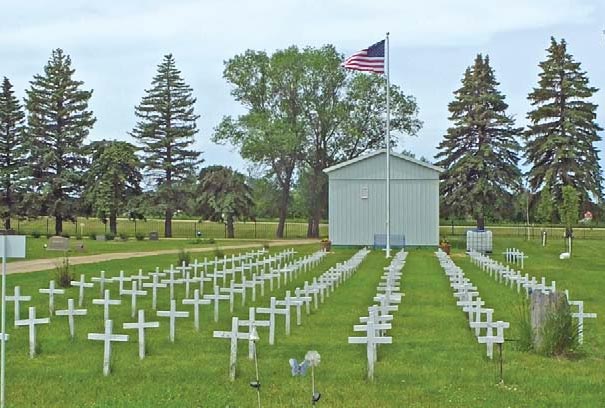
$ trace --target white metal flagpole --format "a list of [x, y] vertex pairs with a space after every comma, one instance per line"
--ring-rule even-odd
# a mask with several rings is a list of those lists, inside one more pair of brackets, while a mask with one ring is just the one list
[[390, 258], [391, 247], [390, 246], [390, 80], [389, 76], [390, 72], [389, 63], [389, 32], [386, 33], [385, 48], [385, 61], [386, 83], [386, 109], [387, 113], [385, 138], [386, 144], [386, 258]]
[[0, 328], [1, 326], [0, 353], [0, 383], [0, 407], [5, 408], [5, 373], [6, 357], [5, 353], [6, 325], [6, 274], [7, 252], [7, 239], [6, 235], [1, 236], [3, 240], [2, 261], [2, 271], [1, 294], [1, 321]]

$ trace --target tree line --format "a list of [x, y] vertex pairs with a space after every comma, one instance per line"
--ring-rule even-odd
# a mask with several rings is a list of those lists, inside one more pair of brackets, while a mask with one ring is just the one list
[[[454, 99], [449, 105], [451, 126], [439, 145], [436, 164], [445, 168], [441, 180], [441, 210], [444, 217], [473, 217], [481, 224], [484, 218], [529, 220], [530, 214], [541, 223], [563, 222], [570, 227], [578, 221], [580, 211], [599, 212], [603, 194], [603, 179], [596, 144], [602, 138], [597, 134], [601, 129], [596, 121], [597, 106], [590, 100], [598, 89], [590, 86], [587, 74], [568, 51], [566, 41], [551, 38], [546, 59], [539, 64], [540, 71], [537, 86], [527, 95], [532, 108], [527, 114], [529, 125], [525, 128], [515, 126], [515, 119], [507, 113], [508, 106], [501, 92], [488, 56], [477, 55], [473, 65], [468, 67], [464, 73], [461, 87], [454, 92]], [[518, 168], [521, 161], [529, 169], [524, 173]]]
[[[227, 166], [202, 167], [202, 153], [192, 148], [198, 131], [193, 90], [185, 81], [171, 54], [165, 56], [143, 97], [133, 111], [138, 121], [129, 134], [136, 144], [120, 141], [86, 142], [97, 120], [88, 105], [94, 91], [85, 89], [84, 82], [75, 79], [71, 58], [60, 49], [53, 50], [43, 72], [32, 79], [22, 104], [16, 96], [10, 81], [4, 77], [0, 99], [0, 171], [1, 185], [0, 214], [7, 230], [13, 217], [54, 216], [56, 234], [61, 234], [64, 220], [74, 220], [77, 215], [95, 215], [109, 224], [109, 230], [115, 234], [119, 215], [137, 219], [160, 212], [164, 219], [164, 235], [170, 237], [173, 216], [179, 211], [226, 223], [228, 235], [232, 237], [234, 220], [259, 215], [279, 218], [276, 237], [283, 237], [286, 217], [294, 215], [308, 219], [308, 237], [318, 237], [320, 221], [327, 216], [327, 181], [323, 169], [384, 145], [385, 88], [383, 78], [347, 72], [340, 67], [343, 57], [332, 45], [319, 48], [288, 48], [271, 54], [249, 50], [225, 62], [224, 77], [233, 87], [231, 95], [247, 109], [239, 117], [225, 117], [215, 129], [211, 139], [218, 143], [229, 142], [238, 147], [243, 158], [253, 164], [256, 177], [247, 177]], [[420, 127], [415, 100], [393, 84], [391, 91], [393, 142], [397, 133], [415, 134]]]

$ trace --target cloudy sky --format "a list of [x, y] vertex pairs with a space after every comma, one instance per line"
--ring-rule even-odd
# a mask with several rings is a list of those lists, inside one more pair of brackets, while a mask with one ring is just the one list
[[[523, 124], [529, 106], [525, 97], [537, 82], [538, 62], [544, 59], [550, 36], [567, 39], [569, 50], [588, 72], [592, 85], [604, 89], [594, 97], [599, 106], [598, 122], [605, 125], [605, 7], [603, 0], [509, 0], [505, 2], [480, 0], [393, 0], [377, 1], [265, 0], [195, 1], [191, 0], [67, 1], [27, 0], [3, 5], [3, 20], [0, 29], [0, 76], [8, 76], [21, 97], [33, 75], [41, 72], [53, 48], [62, 48], [71, 55], [77, 78], [94, 90], [91, 106], [98, 120], [91, 139], [130, 139], [127, 135], [135, 123], [134, 111], [164, 54], [173, 53], [186, 81], [193, 87], [197, 98], [197, 113], [201, 115], [196, 147], [202, 150], [207, 164], [226, 163], [243, 170], [247, 166], [232, 147], [214, 145], [210, 140], [212, 130], [224, 115], [241, 113], [241, 108], [232, 100], [229, 87], [222, 78], [223, 61], [250, 48], [269, 52], [292, 45], [315, 46], [331, 43], [346, 56], [383, 38], [386, 31], [391, 32], [391, 80], [417, 99], [424, 126], [418, 137], [401, 139], [400, 146], [421, 156], [432, 157], [448, 125], [447, 105], [459, 83], [462, 74], [477, 53], [489, 54], [512, 114]], [[598, 149], [605, 150], [601, 142]]]

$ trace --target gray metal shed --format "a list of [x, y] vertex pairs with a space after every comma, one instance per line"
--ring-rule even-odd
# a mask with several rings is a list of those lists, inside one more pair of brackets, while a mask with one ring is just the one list
[[[374, 245], [374, 234], [386, 234], [386, 151], [383, 149], [331, 167], [324, 170], [329, 179], [329, 237], [333, 245]], [[407, 156], [391, 152], [391, 205], [390, 224], [391, 235], [404, 235], [406, 245], [419, 246], [436, 246], [439, 240], [439, 175], [443, 169]]]

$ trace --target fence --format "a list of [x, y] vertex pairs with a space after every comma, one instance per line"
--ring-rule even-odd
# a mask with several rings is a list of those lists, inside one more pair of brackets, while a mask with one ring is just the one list
[[[492, 233], [494, 237], [524, 238], [537, 239], [541, 239], [542, 231], [546, 231], [549, 239], [563, 238], [565, 231], [565, 227], [558, 225], [529, 225], [518, 224], [520, 225], [494, 226], [486, 226]], [[577, 226], [573, 228], [574, 239], [605, 239], [605, 228], [601, 227]], [[440, 237], [466, 237], [466, 231], [476, 227], [467, 225], [461, 226], [451, 225], [447, 226], [443, 225], [440, 228]]]
[[[227, 238], [226, 226], [222, 223], [190, 220], [172, 220], [172, 237], [177, 238], [193, 238], [197, 236], [199, 230], [203, 238]], [[139, 220], [118, 219], [117, 226], [117, 233], [133, 237], [138, 233], [148, 237], [150, 232], [157, 232], [160, 236], [164, 236], [164, 220], [155, 219]], [[277, 227], [277, 222], [239, 222], [234, 225], [235, 238], [242, 239], [274, 239]], [[76, 222], [63, 221], [63, 233], [72, 236], [87, 236], [109, 233], [109, 225], [93, 218], [77, 218]], [[18, 234], [29, 235], [36, 234], [49, 236], [54, 234], [54, 217], [41, 217], [33, 220], [11, 220], [11, 226]], [[298, 222], [286, 222], [284, 232], [284, 238], [305, 238], [307, 234], [307, 224]], [[320, 236], [324, 237], [328, 235], [328, 224], [320, 224]]]

